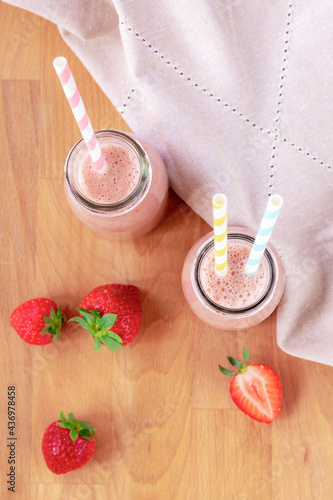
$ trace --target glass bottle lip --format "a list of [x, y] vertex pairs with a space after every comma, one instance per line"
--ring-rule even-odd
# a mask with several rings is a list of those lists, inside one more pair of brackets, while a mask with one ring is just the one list
[[[228, 308], [214, 302], [206, 293], [201, 282], [200, 269], [205, 257], [214, 245], [214, 235], [212, 235], [198, 250], [192, 269], [192, 281], [197, 295], [204, 304], [217, 313], [221, 313], [225, 315], [245, 315], [252, 314], [265, 305], [272, 296], [278, 277], [278, 269], [273, 255], [268, 246], [265, 250], [263, 257], [267, 263], [270, 275], [267, 287], [257, 300], [252, 304], [243, 308]], [[228, 239], [237, 240], [253, 244], [256, 238], [237, 230], [228, 232]]]
[[137, 184], [135, 188], [129, 196], [119, 202], [107, 204], [99, 203], [91, 200], [85, 197], [75, 184], [74, 176], [75, 164], [78, 154], [87, 154], [86, 146], [83, 138], [76, 142], [70, 151], [66, 159], [65, 166], [65, 180], [69, 188], [71, 193], [78, 203], [90, 211], [99, 214], [116, 215], [127, 212], [135, 207], [147, 194], [151, 181], [151, 166], [149, 158], [145, 150], [138, 140], [124, 132], [113, 129], [103, 129], [95, 132], [97, 138], [101, 139], [108, 138], [112, 138], [129, 148], [136, 156], [139, 162], [140, 168], [140, 176]]

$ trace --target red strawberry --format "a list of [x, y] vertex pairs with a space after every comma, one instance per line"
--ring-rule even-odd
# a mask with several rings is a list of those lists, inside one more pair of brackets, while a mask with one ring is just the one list
[[80, 317], [76, 317], [69, 320], [77, 322], [91, 334], [94, 338], [95, 346], [95, 350], [98, 351], [102, 348], [102, 344], [113, 351], [121, 349], [135, 338], [140, 328], [142, 317], [142, 306], [140, 292], [137, 287], [132, 285], [111, 284], [107, 284], [93, 289], [82, 301], [78, 309], [80, 313]]
[[95, 432], [95, 428], [91, 428], [91, 423], [86, 421], [79, 421], [75, 419], [73, 413], [69, 413], [68, 420], [62, 411], [59, 418], [61, 419], [50, 424], [44, 433], [42, 443], [42, 451], [47, 466], [54, 474], [63, 474], [81, 467], [87, 463], [93, 455], [95, 447], [95, 442], [93, 437]]
[[279, 376], [269, 366], [261, 364], [247, 365], [249, 357], [249, 351], [244, 348], [244, 364], [231, 357], [227, 358], [232, 365], [238, 368], [237, 372], [229, 370], [219, 366], [222, 373], [226, 375], [233, 375], [230, 385], [230, 390], [231, 398], [240, 409], [252, 418], [260, 422], [270, 423], [279, 416], [281, 407], [282, 394]]
[[16, 308], [12, 313], [10, 319], [12, 325], [20, 337], [26, 342], [31, 344], [40, 345], [48, 344], [59, 338], [62, 324], [66, 321], [65, 317], [61, 309], [51, 300], [44, 298], [38, 298], [27, 301]]

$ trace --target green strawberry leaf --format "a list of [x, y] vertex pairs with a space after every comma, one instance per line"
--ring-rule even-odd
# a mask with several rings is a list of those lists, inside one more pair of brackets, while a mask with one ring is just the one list
[[94, 347], [95, 351], [100, 351], [103, 344], [108, 348], [114, 352], [115, 351], [123, 348], [122, 344], [122, 340], [120, 336], [110, 330], [117, 320], [117, 314], [107, 313], [101, 316], [97, 310], [93, 310], [89, 311], [78, 306], [78, 310], [82, 316], [72, 318], [68, 321], [73, 321], [78, 323], [94, 337]]
[[219, 367], [220, 370], [224, 375], [231, 376], [235, 375], [236, 372], [222, 367], [220, 364]]
[[230, 356], [226, 357], [232, 366], [240, 368], [242, 365], [242, 363]]
[[[122, 344], [122, 338], [117, 334], [109, 330], [105, 336], [109, 338], [114, 340], [120, 344]], [[104, 336], [103, 338], [102, 336], [102, 342], [103, 340]]]
[[85, 320], [88, 324], [94, 324], [95, 322], [95, 316], [88, 311], [82, 308], [78, 307], [78, 311], [79, 311], [81, 315]]
[[46, 326], [42, 329], [41, 334], [53, 334], [53, 341], [60, 338], [61, 329], [62, 325], [66, 322], [66, 318], [62, 311], [60, 307], [58, 307], [57, 312], [54, 309], [50, 310], [50, 316], [45, 316], [43, 319]]
[[105, 346], [113, 352], [117, 350], [123, 349], [123, 345], [118, 342], [111, 337], [107, 335], [104, 335], [101, 340]]
[[85, 319], [81, 317], [74, 317], [70, 319], [69, 318], [68, 322], [75, 322], [79, 324], [90, 333], [91, 333], [89, 327], [89, 326]]
[[92, 440], [92, 437], [95, 433], [96, 428], [91, 428], [91, 423], [88, 421], [80, 421], [76, 420], [73, 413], [69, 413], [68, 420], [65, 415], [61, 410], [60, 414], [61, 422], [57, 422], [57, 426], [68, 429], [70, 437], [74, 442], [80, 434], [86, 440]]
[[[89, 312], [94, 316], [97, 318], [101, 318], [101, 316], [98, 310], [90, 310]], [[78, 308], [79, 310], [81, 309], [79, 308]]]
[[117, 315], [108, 313], [103, 315], [99, 322], [99, 326], [108, 330], [110, 328], [113, 326], [117, 318]]
[[94, 340], [94, 349], [97, 353], [98, 352], [102, 349], [102, 344], [99, 338], [95, 337]]
[[91, 422], [87, 421], [80, 421], [80, 424], [84, 427], [89, 427], [91, 426]]
[[223, 374], [231, 376], [230, 375], [240, 374], [247, 371], [247, 362], [249, 359], [249, 351], [245, 348], [243, 348], [243, 352], [244, 362], [243, 364], [234, 358], [230, 356], [226, 356], [231, 365], [239, 369], [236, 371], [229, 370], [220, 366], [219, 367], [220, 370]]
[[71, 430], [70, 433], [70, 437], [72, 441], [75, 441], [77, 439], [78, 435], [79, 435], [77, 431], [73, 430]]
[[85, 428], [86, 429], [81, 429], [78, 434], [84, 437], [85, 437], [89, 436], [90, 432], [89, 429]]

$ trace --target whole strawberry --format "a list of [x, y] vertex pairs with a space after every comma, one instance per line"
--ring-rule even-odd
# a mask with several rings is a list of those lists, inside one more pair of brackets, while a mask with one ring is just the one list
[[87, 463], [93, 455], [95, 447], [94, 435], [95, 433], [95, 428], [91, 428], [91, 422], [76, 420], [72, 412], [68, 414], [68, 420], [62, 411], [60, 412], [60, 419], [49, 425], [45, 431], [42, 441], [42, 451], [47, 466], [54, 474], [63, 474], [81, 467]]
[[142, 306], [140, 292], [137, 287], [132, 285], [110, 284], [106, 284], [96, 288], [86, 295], [79, 306], [80, 317], [75, 317], [70, 320], [78, 323], [90, 333], [94, 337], [95, 349], [97, 352], [101, 349], [103, 344], [108, 348], [113, 351], [121, 349], [135, 338], [139, 331], [142, 318]]
[[52, 342], [60, 337], [61, 328], [66, 319], [60, 307], [57, 307], [54, 301], [46, 298], [38, 298], [27, 301], [16, 308], [12, 313], [10, 319], [12, 325], [20, 337], [27, 343], [38, 345], [44, 345]]
[[260, 422], [270, 423], [278, 417], [281, 409], [282, 393], [279, 376], [268, 365], [260, 364], [246, 365], [249, 358], [249, 351], [243, 348], [244, 358], [244, 364], [231, 357], [226, 357], [232, 365], [238, 368], [237, 372], [219, 366], [221, 372], [226, 375], [233, 376], [230, 385], [230, 392], [232, 399], [239, 408], [250, 417]]

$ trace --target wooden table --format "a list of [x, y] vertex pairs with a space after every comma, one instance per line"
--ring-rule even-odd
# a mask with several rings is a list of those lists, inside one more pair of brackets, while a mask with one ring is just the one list
[[[164, 500], [333, 499], [332, 460], [333, 368], [287, 356], [276, 346], [276, 314], [257, 327], [236, 333], [219, 331], [207, 326], [194, 316], [184, 300], [180, 282], [181, 269], [186, 255], [193, 243], [210, 228], [172, 192], [167, 216], [156, 230], [134, 243], [108, 243], [86, 228], [72, 213], [65, 200], [63, 186], [63, 166], [67, 152], [80, 136], [52, 66], [53, 57], [61, 54], [68, 58], [95, 129], [107, 127], [129, 130], [127, 126], [85, 69], [64, 43], [54, 25], [31, 14], [1, 3], [1, 154], [2, 190], [1, 203], [1, 327], [3, 343], [1, 353], [1, 498], [64, 500]], [[120, 352], [113, 354], [105, 349], [95, 354], [91, 337], [70, 323], [58, 344], [39, 347], [25, 344], [10, 326], [9, 317], [12, 310], [23, 301], [40, 296], [48, 297], [62, 305], [69, 317], [84, 295], [95, 286], [115, 282], [136, 284], [142, 291], [144, 315], [142, 329], [135, 341]], [[250, 419], [235, 407], [228, 393], [229, 379], [219, 374], [218, 363], [226, 364], [226, 355], [241, 356], [243, 345], [250, 350], [252, 361], [270, 364], [280, 375], [283, 388], [283, 405], [280, 417], [271, 425], [261, 424]], [[60, 409], [90, 420], [96, 425], [96, 452], [86, 467], [62, 476], [53, 475], [45, 466], [41, 452], [41, 441], [45, 428], [59, 417]], [[16, 386], [16, 497], [7, 492], [8, 449], [7, 386]]]

